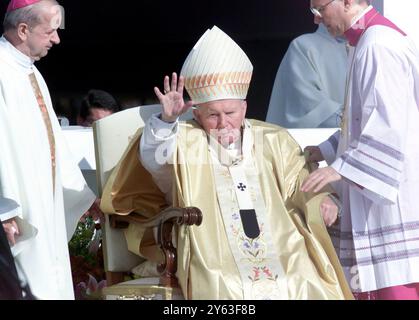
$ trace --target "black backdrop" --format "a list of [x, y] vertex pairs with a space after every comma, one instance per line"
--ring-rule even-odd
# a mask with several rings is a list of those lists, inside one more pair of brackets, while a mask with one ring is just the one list
[[[174, 71], [179, 72], [184, 60], [192, 47], [206, 29], [216, 25], [232, 37], [247, 53], [254, 66], [254, 74], [248, 97], [248, 117], [253, 118], [264, 119], [274, 79], [280, 62], [291, 40], [302, 33], [314, 31], [316, 27], [313, 23], [313, 18], [308, 9], [309, 0], [179, 0], [175, 1], [151, 0], [124, 1], [74, 0], [60, 0], [65, 9], [65, 29], [60, 31], [61, 44], [53, 48], [47, 57], [37, 63], [49, 86], [55, 107], [59, 110], [63, 108], [74, 108], [75, 103], [90, 88], [103, 89], [113, 93], [124, 105], [153, 102], [153, 86], [161, 84], [163, 76]], [[3, 0], [1, 10], [2, 17], [8, 2]], [[138, 102], [128, 102], [134, 98]]]

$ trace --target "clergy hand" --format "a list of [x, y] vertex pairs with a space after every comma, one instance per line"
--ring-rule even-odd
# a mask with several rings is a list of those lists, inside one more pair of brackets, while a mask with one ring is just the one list
[[304, 149], [304, 153], [306, 156], [306, 160], [309, 162], [320, 162], [325, 160], [323, 156], [319, 147], [315, 146], [308, 146]]
[[330, 227], [331, 226], [336, 222], [338, 215], [339, 208], [338, 207], [329, 197], [330, 196], [325, 196], [320, 205], [320, 211], [323, 219], [326, 226]]
[[17, 224], [14, 218], [2, 222], [4, 230], [6, 234], [7, 238], [9, 242], [12, 246], [16, 244], [16, 242], [15, 235], [19, 235], [20, 234], [19, 231]]
[[165, 76], [164, 81], [164, 94], [160, 91], [158, 87], [154, 88], [155, 93], [161, 104], [163, 108], [162, 113], [162, 120], [166, 122], [174, 122], [179, 116], [188, 111], [193, 105], [193, 100], [185, 103], [183, 98], [184, 80], [183, 76], [180, 77], [178, 82], [177, 73], [173, 73], [172, 76], [171, 85], [169, 80], [169, 76]]
[[331, 167], [327, 167], [318, 169], [310, 174], [305, 180], [302, 185], [301, 190], [303, 192], [309, 192], [311, 191], [318, 192], [329, 183], [341, 180], [342, 176], [335, 170]]

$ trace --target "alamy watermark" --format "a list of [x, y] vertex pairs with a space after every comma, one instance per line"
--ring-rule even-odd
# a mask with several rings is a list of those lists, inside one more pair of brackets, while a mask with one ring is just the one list
[[[231, 160], [232, 156], [229, 152], [228, 144], [234, 144], [234, 150], [242, 150], [242, 137], [240, 129], [227, 130], [225, 129], [212, 129], [208, 136], [205, 131], [199, 128], [195, 128], [188, 131], [185, 138], [181, 141], [177, 141], [183, 154], [176, 159], [177, 164], [202, 165], [214, 164], [211, 158], [203, 147], [203, 141], [208, 141], [208, 145], [210, 152], [215, 153], [218, 160], [222, 163], [227, 163]], [[161, 165], [172, 164], [174, 159], [173, 155], [176, 147], [174, 140], [168, 139], [161, 143], [156, 150], [154, 157], [156, 162]], [[258, 130], [252, 134], [253, 144], [253, 155], [257, 157], [263, 157], [264, 151], [264, 134], [263, 130]], [[172, 131], [168, 129], [160, 129], [155, 134], [160, 137], [167, 137], [171, 135]]]
[[57, 4], [48, 8], [48, 12], [51, 16], [50, 25], [51, 28], [55, 30], [58, 29], [65, 29], [65, 11], [64, 7], [58, 4]]

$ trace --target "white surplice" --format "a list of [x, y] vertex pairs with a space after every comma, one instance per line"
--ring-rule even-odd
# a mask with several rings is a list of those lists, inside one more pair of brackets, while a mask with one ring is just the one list
[[354, 291], [370, 291], [393, 286], [419, 282], [419, 214], [417, 203], [419, 192], [419, 55], [412, 42], [398, 31], [383, 25], [375, 25], [368, 28], [359, 41], [356, 50], [352, 50], [349, 60], [353, 61], [351, 78], [349, 80], [349, 101], [345, 117], [348, 121], [341, 135], [336, 134], [320, 146], [324, 156], [330, 163], [336, 151], [337, 159], [330, 165], [346, 179], [339, 185], [344, 207], [344, 211], [339, 228], [332, 229], [336, 247], [350, 284]]
[[[31, 59], [12, 46], [3, 36], [0, 41], [0, 148], [1, 152], [0, 163], [0, 197], [16, 203], [9, 211], [2, 214], [3, 220], [15, 217], [23, 231], [16, 246], [12, 248], [18, 262], [26, 275], [34, 295], [41, 299], [74, 299], [68, 248], [68, 242], [81, 215], [89, 209], [96, 197], [88, 187], [76, 163], [68, 150], [57, 119], [54, 112], [46, 83], [34, 65]], [[56, 146], [56, 159], [55, 190], [53, 190], [50, 147], [45, 124], [29, 78], [30, 73], [34, 73], [41, 90], [51, 120]]]
[[266, 121], [280, 125], [287, 128], [299, 128], [334, 127], [339, 126], [339, 116], [343, 106], [347, 60], [345, 43], [339, 42], [329, 34], [326, 28], [321, 23], [315, 33], [307, 34], [301, 36], [292, 41], [279, 67], [272, 91]]

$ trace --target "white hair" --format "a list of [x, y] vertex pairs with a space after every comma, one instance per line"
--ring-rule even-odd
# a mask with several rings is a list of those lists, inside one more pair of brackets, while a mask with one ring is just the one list
[[6, 13], [3, 23], [4, 32], [15, 29], [22, 23], [26, 24], [31, 28], [35, 27], [42, 22], [41, 19], [40, 11], [44, 2], [49, 2], [55, 4], [59, 3], [55, 0], [42, 0], [29, 6], [28, 6], [11, 11]]

